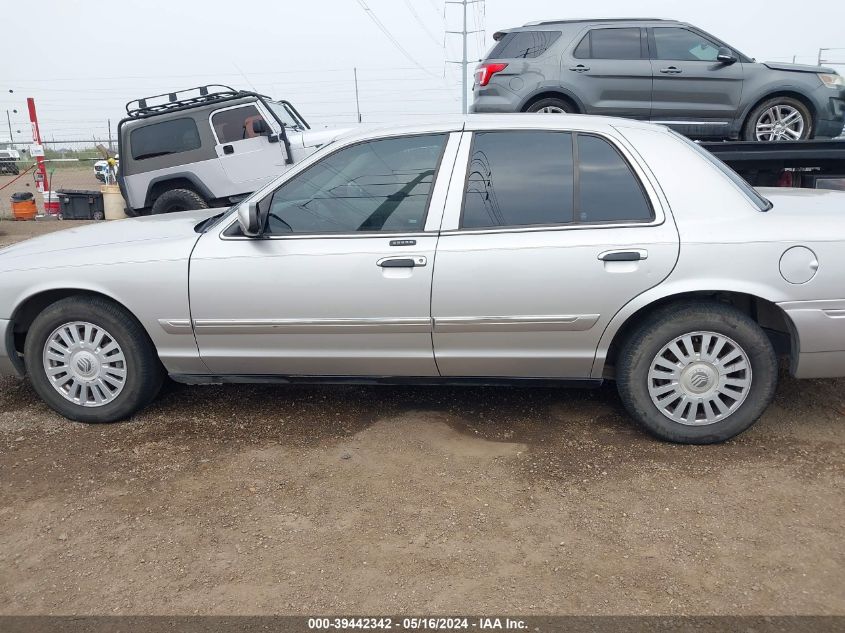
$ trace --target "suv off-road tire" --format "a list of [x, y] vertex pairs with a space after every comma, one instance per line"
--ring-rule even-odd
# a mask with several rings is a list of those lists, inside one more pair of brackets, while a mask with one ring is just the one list
[[[158, 393], [163, 381], [163, 370], [153, 345], [140, 323], [122, 307], [104, 298], [92, 297], [69, 297], [50, 305], [36, 317], [27, 334], [25, 342], [24, 357], [27, 373], [36, 392], [56, 412], [72, 420], [89, 423], [105, 423], [126, 419], [153, 400]], [[115, 343], [125, 359], [122, 363], [124, 376], [122, 387], [114, 398], [102, 405], [84, 406], [65, 397], [48, 377], [46, 345], [60, 328], [71, 323], [86, 323], [105, 332], [108, 337], [102, 345], [107, 348], [109, 339]], [[97, 346], [87, 340], [84, 348], [74, 356], [68, 356], [67, 366], [79, 361], [83, 364], [97, 353]]]
[[812, 115], [808, 108], [804, 103], [797, 99], [784, 96], [778, 97], [774, 97], [763, 102], [752, 111], [747, 118], [743, 128], [742, 137], [744, 141], [757, 141], [756, 130], [757, 123], [766, 112], [770, 109], [777, 106], [785, 106], [799, 112], [804, 122], [803, 130], [799, 139], [792, 140], [805, 140], [813, 137], [814, 123]]
[[526, 110], [526, 112], [533, 113], [539, 113], [544, 110], [549, 109], [553, 111], [562, 111], [559, 113], [572, 113], [576, 112], [571, 103], [565, 100], [556, 98], [544, 98], [530, 105]]
[[159, 214], [200, 209], [205, 209], [209, 207], [208, 203], [197, 193], [190, 189], [182, 188], [167, 190], [159, 196], [152, 205], [152, 214]]
[[[778, 361], [769, 338], [755, 321], [730, 305], [714, 302], [691, 302], [669, 305], [648, 315], [628, 337], [620, 349], [616, 366], [616, 382], [621, 399], [629, 414], [651, 433], [662, 439], [677, 443], [704, 444], [723, 442], [747, 430], [763, 413], [774, 397], [778, 373]], [[672, 384], [684, 384], [691, 374], [682, 372], [679, 382], [651, 378], [650, 373], [666, 348], [680, 337], [693, 336], [693, 343], [703, 344], [703, 337], [715, 334], [726, 339], [747, 358], [750, 369], [745, 375], [750, 382], [735, 408], [719, 419], [709, 423], [702, 419], [695, 424], [690, 423], [689, 417], [695, 416], [690, 408], [687, 423], [674, 420], [655, 403], [650, 387], [657, 391]], [[740, 357], [740, 363], [716, 361], [710, 383], [714, 386], [721, 368], [742, 365]], [[692, 361], [684, 367], [697, 371], [702, 363], [691, 353]], [[695, 411], [705, 415], [705, 404], [715, 413], [715, 407], [705, 402], [696, 406]], [[664, 400], [662, 406], [671, 406], [671, 402]], [[714, 396], [704, 393], [705, 401]], [[708, 361], [707, 354], [702, 352], [703, 360]], [[722, 358], [726, 360], [730, 354], [724, 353]], [[742, 371], [730, 375], [744, 375]], [[696, 395], [691, 401], [700, 401]], [[685, 363], [678, 361], [678, 368]], [[694, 381], [702, 376], [693, 376]]]

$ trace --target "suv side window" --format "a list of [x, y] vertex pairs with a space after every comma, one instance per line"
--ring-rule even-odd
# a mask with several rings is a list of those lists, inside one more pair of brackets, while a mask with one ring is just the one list
[[133, 159], [139, 160], [194, 150], [201, 147], [201, 141], [197, 125], [193, 118], [179, 118], [152, 124], [132, 130], [130, 134], [130, 145]]
[[641, 30], [638, 26], [633, 28], [599, 28], [593, 29], [586, 34], [573, 52], [574, 57], [580, 59], [596, 59], [633, 60], [642, 58]]
[[710, 40], [687, 29], [676, 27], [654, 27], [653, 32], [655, 47], [655, 59], [671, 61], [716, 61], [718, 54], [719, 46]]
[[499, 132], [479, 132], [474, 135], [464, 199], [461, 228], [470, 229], [592, 223], [649, 222], [654, 218], [654, 213], [638, 178], [620, 153], [607, 140], [588, 134], [547, 131], [503, 131]]
[[374, 140], [346, 147], [323, 159], [286, 182], [272, 194], [266, 233], [272, 235], [370, 232], [414, 232], [423, 230], [434, 179], [447, 137], [446, 133]]
[[486, 57], [488, 59], [533, 58], [540, 56], [560, 37], [561, 31], [522, 31], [506, 33], [503, 36]]
[[214, 113], [211, 118], [213, 128], [220, 144], [226, 144], [257, 136], [252, 130], [252, 122], [258, 120], [264, 120], [254, 105], [246, 105], [246, 106], [228, 109]]

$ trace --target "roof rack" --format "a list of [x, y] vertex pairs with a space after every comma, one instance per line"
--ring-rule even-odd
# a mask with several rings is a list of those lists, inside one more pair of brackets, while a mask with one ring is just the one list
[[126, 111], [129, 118], [138, 118], [152, 114], [184, 109], [195, 106], [254, 94], [238, 90], [226, 85], [216, 84], [210, 84], [168, 93], [141, 98], [126, 103]]
[[657, 18], [598, 18], [594, 19], [579, 19], [559, 20], [537, 21], [527, 23], [522, 26], [526, 27], [531, 26], [552, 25], [557, 24], [580, 23], [588, 22], [593, 23], [631, 22], [645, 21], [650, 22], [673, 22], [676, 20], [669, 20]]

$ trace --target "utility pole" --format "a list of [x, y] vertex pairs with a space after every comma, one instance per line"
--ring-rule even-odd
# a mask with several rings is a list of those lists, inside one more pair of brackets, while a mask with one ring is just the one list
[[108, 127], [108, 148], [110, 153], [113, 153], [112, 132], [111, 125], [111, 121], [110, 119], [111, 118], [107, 119]]
[[467, 41], [468, 35], [479, 32], [478, 30], [468, 30], [467, 15], [468, 6], [484, 2], [484, 0], [447, 0], [445, 4], [462, 5], [462, 31], [454, 31], [446, 30], [447, 34], [462, 35], [462, 59], [460, 62], [454, 61], [446, 61], [450, 63], [460, 64], [462, 71], [462, 113], [467, 115], [468, 109], [468, 46]]
[[359, 95], [358, 81], [357, 74], [357, 67], [354, 67], [353, 70], [354, 78], [355, 96], [356, 104], [357, 120], [359, 124], [362, 122], [362, 118], [360, 110]]

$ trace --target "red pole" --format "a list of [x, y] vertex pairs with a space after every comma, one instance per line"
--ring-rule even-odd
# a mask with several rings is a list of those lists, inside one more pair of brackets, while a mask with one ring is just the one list
[[[27, 102], [30, 119], [32, 126], [33, 143], [43, 150], [40, 132], [38, 125], [34, 98], [27, 98]], [[38, 167], [38, 171], [41, 175], [41, 180], [38, 184], [38, 188], [41, 193], [50, 190], [47, 175], [46, 166], [43, 155], [36, 156]]]

